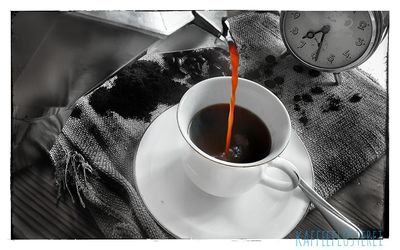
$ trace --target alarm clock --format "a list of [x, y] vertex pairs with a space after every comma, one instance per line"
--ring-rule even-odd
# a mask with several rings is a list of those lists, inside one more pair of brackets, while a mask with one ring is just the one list
[[356, 67], [366, 61], [375, 51], [388, 32], [388, 27], [389, 21], [388, 12], [378, 11], [282, 11], [280, 19], [280, 28], [283, 41], [287, 49], [287, 53], [290, 53], [302, 63], [310, 68], [320, 71], [329, 72], [333, 73], [338, 84], [342, 81], [340, 76], [340, 72]]

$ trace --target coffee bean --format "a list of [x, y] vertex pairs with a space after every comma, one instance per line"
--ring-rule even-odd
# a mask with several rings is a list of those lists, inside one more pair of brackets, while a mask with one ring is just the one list
[[311, 95], [307, 94], [304, 94], [301, 96], [303, 101], [306, 102], [313, 102], [313, 99]]
[[322, 108], [324, 109], [321, 111], [325, 112], [334, 111], [339, 111], [341, 108], [341, 101], [340, 97], [339, 97], [335, 95], [332, 95], [327, 98], [327, 102]]
[[308, 118], [306, 116], [302, 116], [299, 120], [304, 126], [306, 126], [308, 122]]
[[355, 94], [348, 100], [353, 103], [359, 102], [362, 98], [362, 96], [358, 93]]
[[297, 102], [302, 100], [302, 97], [299, 95], [295, 95], [293, 98], [294, 101]]
[[308, 72], [308, 74], [312, 77], [316, 77], [320, 76], [321, 73], [319, 71], [312, 69], [311, 68]]
[[302, 65], [294, 65], [293, 68], [294, 71], [298, 73], [300, 73], [304, 72], [304, 69]]
[[268, 55], [265, 59], [266, 62], [270, 64], [275, 64], [276, 63], [276, 59], [275, 56], [271, 55]]
[[310, 92], [313, 94], [320, 94], [324, 92], [322, 88], [320, 87], [314, 87], [310, 89]]

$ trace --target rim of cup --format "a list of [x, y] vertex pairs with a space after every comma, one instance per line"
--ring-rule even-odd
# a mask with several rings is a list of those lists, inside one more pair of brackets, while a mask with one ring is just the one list
[[187, 99], [191, 92], [195, 91], [197, 87], [198, 88], [206, 84], [210, 84], [209, 82], [222, 78], [227, 79], [231, 79], [231, 76], [222, 76], [216, 77], [209, 78], [199, 82], [188, 90], [186, 92], [182, 97], [178, 105], [176, 116], [178, 127], [181, 134], [190, 147], [194, 150], [200, 155], [205, 158], [216, 163], [224, 165], [230, 167], [243, 167], [241, 168], [255, 167], [259, 166], [271, 161], [276, 158], [284, 151], [288, 144], [291, 134], [291, 124], [289, 115], [285, 107], [276, 95], [266, 88], [255, 82], [244, 78], [238, 78], [238, 84], [240, 84], [240, 81], [249, 83], [253, 85], [266, 93], [277, 101], [277, 103], [281, 106], [288, 121], [289, 125], [289, 130], [286, 134], [286, 137], [283, 144], [275, 155], [269, 154], [263, 158], [259, 160], [254, 162], [244, 163], [237, 163], [221, 160], [214, 157], [208, 154], [199, 148], [191, 139], [188, 132], [188, 128], [183, 128], [179, 121], [179, 117], [180, 111], [182, 107], [182, 103]]

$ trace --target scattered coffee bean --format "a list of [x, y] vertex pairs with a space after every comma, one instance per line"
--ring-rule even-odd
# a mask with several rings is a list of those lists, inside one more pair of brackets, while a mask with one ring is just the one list
[[341, 101], [340, 97], [333, 95], [332, 95], [327, 98], [327, 102], [322, 108], [324, 109], [321, 111], [325, 112], [334, 111], [339, 111], [341, 108]]
[[184, 78], [186, 75], [186, 73], [182, 71], [183, 58], [182, 53], [178, 53], [178, 51], [174, 56], [170, 54], [167, 54], [163, 55], [163, 56], [165, 71], [170, 77], [174, 77], [178, 79]]
[[295, 95], [293, 98], [294, 101], [297, 102], [302, 100], [301, 96], [299, 95]]
[[321, 72], [313, 69], [310, 69], [308, 72], [308, 74], [312, 77], [316, 77], [320, 76], [321, 73], [319, 73]]
[[271, 64], [275, 64], [276, 63], [276, 59], [275, 56], [271, 55], [268, 55], [265, 59], [267, 63]]
[[284, 78], [280, 76], [278, 76], [274, 78], [274, 80], [276, 83], [276, 84], [280, 85], [284, 83]]
[[298, 73], [303, 73], [304, 71], [304, 67], [301, 65], [294, 65], [293, 68], [294, 71]]
[[324, 92], [322, 88], [320, 87], [314, 87], [310, 89], [310, 92], [313, 94], [320, 94]]
[[308, 118], [306, 116], [302, 116], [299, 120], [304, 126], [306, 126], [308, 122]]
[[313, 102], [313, 99], [311, 95], [309, 94], [304, 94], [301, 96], [303, 101], [306, 102]]
[[355, 94], [348, 100], [353, 103], [359, 102], [362, 98], [362, 96], [358, 93]]

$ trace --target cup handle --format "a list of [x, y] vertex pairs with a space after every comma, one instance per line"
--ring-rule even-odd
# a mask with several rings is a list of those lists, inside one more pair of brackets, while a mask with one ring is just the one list
[[[277, 157], [272, 161], [267, 164], [264, 168], [261, 174], [261, 179], [260, 183], [269, 187], [282, 191], [290, 191], [294, 189], [298, 186], [299, 180], [299, 174], [297, 168], [289, 161], [281, 157]], [[268, 175], [265, 170], [269, 168], [269, 167], [273, 167], [278, 169], [282, 171], [286, 174], [288, 175], [291, 180], [291, 182], [289, 182], [277, 180], [269, 176]]]

